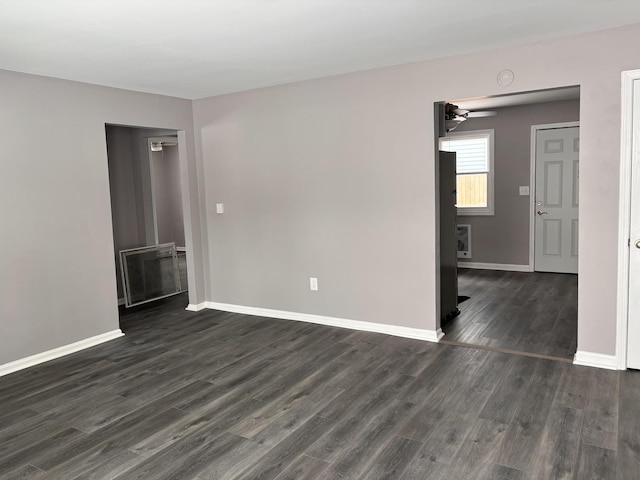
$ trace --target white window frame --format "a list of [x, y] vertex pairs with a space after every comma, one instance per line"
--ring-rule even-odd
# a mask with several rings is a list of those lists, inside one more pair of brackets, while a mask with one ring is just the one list
[[487, 184], [487, 207], [457, 207], [457, 216], [490, 216], [494, 215], [494, 129], [488, 129], [486, 130], [478, 130], [459, 132], [449, 132], [446, 137], [440, 137], [440, 149], [444, 150], [443, 145], [443, 141], [450, 139], [470, 137], [486, 137], [488, 140], [488, 161]]

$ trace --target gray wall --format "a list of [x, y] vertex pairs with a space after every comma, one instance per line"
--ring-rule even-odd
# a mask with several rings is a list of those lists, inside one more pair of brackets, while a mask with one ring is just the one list
[[178, 146], [169, 146], [158, 152], [152, 152], [153, 170], [153, 179], [155, 187], [155, 193], [156, 213], [159, 243], [175, 242], [177, 247], [184, 247], [185, 243], [181, 196]]
[[3, 226], [0, 238], [0, 249], [3, 253], [3, 268], [0, 274], [0, 365], [118, 329], [117, 297], [105, 132], [105, 124], [138, 125], [184, 130], [186, 154], [180, 168], [186, 179], [183, 198], [188, 208], [188, 221], [194, 227], [187, 240], [195, 245], [191, 261], [199, 267], [189, 274], [198, 279], [200, 291], [191, 290], [192, 302], [203, 302], [202, 238], [193, 137], [191, 101], [132, 92], [0, 70], [0, 129], [3, 133], [0, 151], [0, 214]]
[[[193, 101], [197, 159], [202, 162], [206, 193], [209, 264], [208, 299], [219, 302], [324, 315], [426, 329], [438, 329], [437, 295], [436, 196], [433, 102], [573, 85], [581, 86], [581, 191], [579, 315], [578, 347], [581, 351], [608, 354], [615, 353], [616, 280], [620, 122], [620, 72], [640, 67], [636, 46], [640, 38], [640, 25], [527, 45], [404, 65]], [[506, 88], [496, 84], [496, 74], [507, 67], [515, 72], [515, 82]], [[319, 277], [319, 292], [309, 292], [308, 277]], [[215, 202], [225, 202], [226, 214], [215, 215]]]
[[141, 174], [138, 156], [134, 154], [134, 142], [136, 137], [132, 128], [112, 126], [106, 126], [106, 136], [108, 156], [109, 180], [114, 246], [114, 263], [116, 267], [116, 275], [118, 294], [118, 298], [123, 298], [123, 294], [118, 253], [121, 250], [145, 245], [144, 206], [139, 195], [142, 188]]
[[495, 109], [498, 113], [496, 117], [471, 118], [456, 128], [455, 132], [489, 129], [494, 129], [494, 188], [495, 214], [491, 216], [458, 216], [458, 223], [472, 225], [472, 259], [459, 259], [461, 267], [466, 261], [486, 263], [529, 265], [530, 196], [519, 196], [518, 186], [530, 184], [531, 126], [535, 125], [574, 121], [579, 121], [579, 100], [565, 101]]
[[140, 170], [133, 148], [133, 142], [135, 138], [132, 134], [135, 129], [113, 126], [106, 126], [106, 133], [108, 157], [110, 193], [114, 239], [114, 245], [117, 250], [144, 245], [145, 231], [144, 221], [140, 222], [140, 217], [144, 218], [144, 206], [140, 205], [136, 193], [141, 187]]
[[[185, 161], [180, 164], [187, 229], [191, 303], [214, 301], [303, 312], [425, 329], [438, 328], [437, 296], [436, 197], [433, 103], [438, 101], [573, 85], [581, 86], [580, 263], [578, 349], [587, 352], [614, 354], [615, 346], [620, 115], [620, 72], [640, 67], [636, 49], [640, 36], [640, 25], [580, 36], [333, 77], [190, 102], [184, 100], [1, 71], [0, 214], [4, 227], [0, 242], [6, 260], [0, 278], [0, 364], [58, 347], [118, 328], [104, 123], [181, 129]], [[515, 71], [515, 81], [509, 88], [496, 85], [496, 74], [505, 67]], [[309, 292], [308, 276], [318, 276], [320, 291]], [[215, 202], [225, 202], [226, 214], [215, 215]]]

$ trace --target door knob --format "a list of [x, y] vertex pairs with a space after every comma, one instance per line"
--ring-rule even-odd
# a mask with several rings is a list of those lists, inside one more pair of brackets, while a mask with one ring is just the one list
[[[536, 214], [540, 216], [543, 215], [548, 214], [548, 212], [538, 210], [536, 213], [538, 213]], [[639, 246], [638, 248], [640, 248]]]
[[639, 249], [640, 249], [640, 239], [635, 242], [635, 247]]

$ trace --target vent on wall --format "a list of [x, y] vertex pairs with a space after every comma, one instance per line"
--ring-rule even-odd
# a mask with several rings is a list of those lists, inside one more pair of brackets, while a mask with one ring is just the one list
[[471, 258], [471, 225], [467, 224], [457, 224], [457, 258]]

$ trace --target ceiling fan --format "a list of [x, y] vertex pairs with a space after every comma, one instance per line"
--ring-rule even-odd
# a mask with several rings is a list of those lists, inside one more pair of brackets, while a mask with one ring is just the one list
[[456, 105], [449, 103], [445, 104], [445, 121], [446, 131], [449, 132], [453, 130], [461, 123], [465, 121], [469, 118], [477, 118], [494, 116], [498, 115], [496, 111], [473, 111], [461, 109]]

